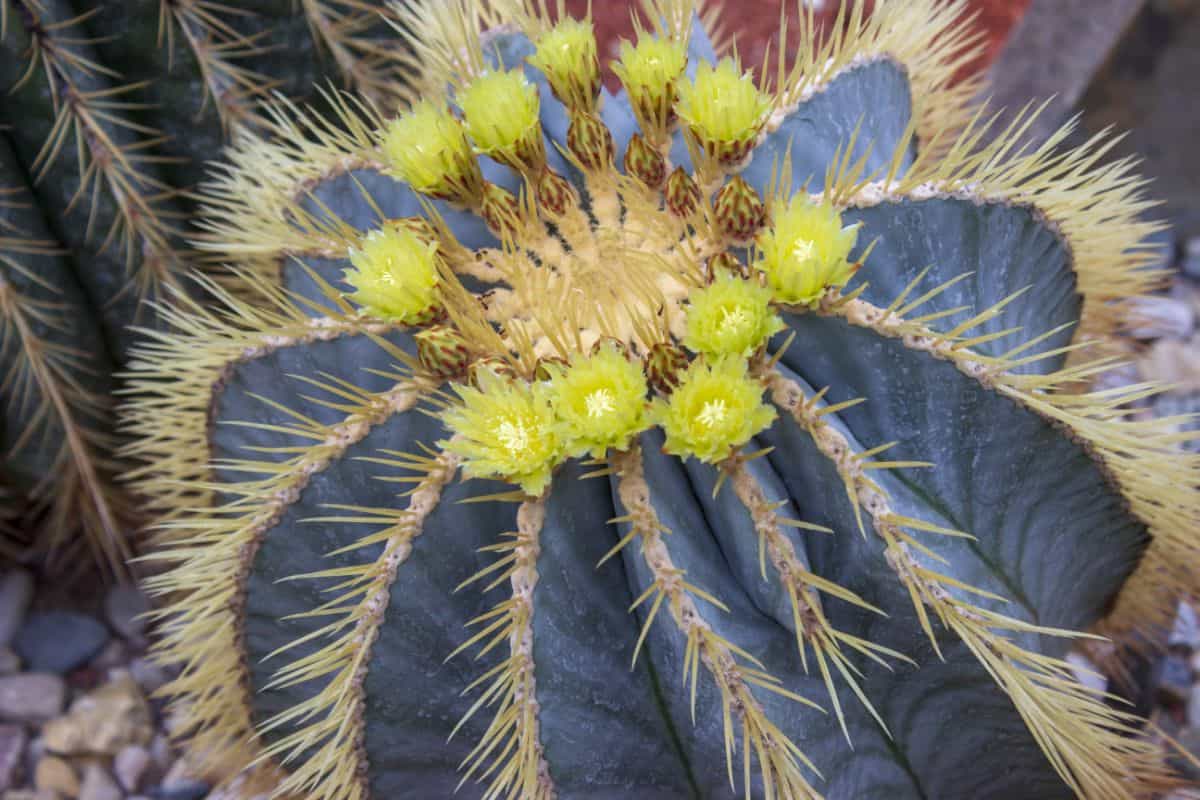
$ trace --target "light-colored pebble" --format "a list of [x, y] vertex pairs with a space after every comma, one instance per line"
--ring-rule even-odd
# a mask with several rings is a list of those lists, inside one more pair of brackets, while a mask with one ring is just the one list
[[74, 701], [67, 715], [47, 723], [42, 732], [50, 751], [68, 754], [101, 754], [114, 755], [127, 745], [144, 745], [150, 742], [154, 734], [152, 710], [136, 684], [128, 672], [122, 672], [117, 679]]
[[92, 659], [89, 666], [103, 672], [119, 668], [124, 668], [129, 660], [129, 647], [123, 640], [114, 638]]
[[1072, 651], [1067, 654], [1066, 659], [1077, 681], [1084, 686], [1102, 692], [1107, 691], [1107, 681], [1097, 666], [1084, 655], [1078, 652]]
[[1131, 301], [1129, 315], [1131, 320], [1130, 335], [1139, 339], [1152, 339], [1169, 338], [1185, 340], [1191, 337], [1196, 325], [1195, 313], [1188, 303], [1175, 298], [1159, 296], [1137, 297]]
[[123, 793], [114, 780], [104, 768], [94, 762], [85, 768], [84, 775], [79, 794], [79, 800], [122, 800]]
[[53, 756], [46, 756], [39, 761], [35, 771], [34, 782], [37, 789], [52, 791], [68, 798], [77, 798], [81, 787], [78, 777], [74, 769], [66, 760]]
[[170, 676], [166, 669], [145, 657], [139, 657], [130, 662], [129, 669], [134, 678], [147, 694], [151, 694], [159, 689], [170, 680]]
[[1200, 650], [1200, 622], [1195, 609], [1188, 601], [1180, 601], [1177, 613], [1168, 642], [1172, 646], [1183, 646], [1193, 650]]
[[1170, 384], [1181, 392], [1191, 392], [1200, 391], [1200, 335], [1189, 341], [1166, 339], [1155, 342], [1138, 361], [1139, 373], [1146, 379]]
[[19, 656], [10, 648], [6, 647], [0, 647], [0, 677], [15, 674], [20, 671], [21, 664]]
[[114, 758], [113, 769], [119, 783], [127, 791], [132, 792], [139, 790], [142, 779], [151, 763], [151, 755], [145, 747], [130, 745], [120, 750]]
[[1187, 712], [1187, 721], [1189, 727], [1200, 729], [1200, 683], [1193, 684], [1188, 701]]
[[42, 673], [25, 673], [0, 677], [0, 720], [22, 722], [42, 722], [50, 719], [61, 713], [66, 699], [66, 686], [62, 678], [54, 674]]
[[172, 758], [170, 741], [166, 735], [162, 733], [158, 733], [154, 738], [150, 747], [150, 752], [153, 763], [160, 771], [165, 772], [171, 765]]
[[2, 800], [62, 800], [61, 796], [57, 793], [50, 790], [22, 789], [8, 791], [3, 794]]

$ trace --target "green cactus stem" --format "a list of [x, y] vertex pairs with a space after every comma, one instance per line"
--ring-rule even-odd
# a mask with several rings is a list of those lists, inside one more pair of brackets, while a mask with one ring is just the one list
[[79, 543], [106, 572], [122, 577], [131, 548], [129, 533], [138, 524], [124, 511], [134, 505], [111, 478], [120, 467], [113, 449], [112, 372], [123, 364], [141, 328], [162, 327], [154, 309], [191, 289], [183, 273], [200, 260], [185, 244], [185, 216], [195, 208], [194, 187], [202, 180], [206, 163], [241, 132], [268, 128], [272, 120], [261, 103], [281, 93], [308, 102], [336, 76], [383, 108], [395, 108], [403, 87], [404, 49], [379, 50], [380, 34], [391, 32], [386, 6], [336, 0], [305, 0], [294, 15], [291, 0], [266, 0], [232, 5], [200, 0], [143, 0], [92, 4], [90, 10], [68, 0], [0, 0], [0, 191], [6, 199], [6, 229], [0, 232], [0, 275], [7, 292], [0, 321], [6, 332], [0, 400], [5, 406], [6, 463], [13, 489], [52, 512], [43, 516], [41, 543], [62, 561], [76, 560]]
[[1132, 419], [1125, 405], [1158, 387], [1088, 392], [1126, 301], [1153, 288], [1141, 183], [1129, 163], [1101, 164], [1108, 137], [1074, 150], [1014, 148], [1019, 126], [998, 133], [951, 77], [976, 49], [961, 0], [848, 2], [833, 37], [822, 38], [799, 6], [800, 49], [753, 72], [709, 38], [714, 12], [700, 0], [647, 0], [616, 71], [626, 90], [612, 95], [598, 86], [590, 25], [541, 0], [431, 0], [399, 9], [401, 37], [420, 66], [403, 111], [390, 115], [349, 93], [332, 98], [333, 116], [280, 108], [275, 129], [241, 138], [207, 190], [203, 247], [231, 273], [199, 280], [222, 301], [209, 309], [185, 298], [163, 312], [171, 328], [136, 348], [126, 417], [138, 487], [157, 511], [158, 658], [182, 668], [169, 687], [182, 738], [235, 797], [263, 790], [303, 798], [863, 798], [1149, 798], [1175, 781], [1137, 718], [1076, 681], [1064, 654], [1096, 630], [1129, 647], [1169, 616], [1196, 573], [1200, 464], [1167, 424]]

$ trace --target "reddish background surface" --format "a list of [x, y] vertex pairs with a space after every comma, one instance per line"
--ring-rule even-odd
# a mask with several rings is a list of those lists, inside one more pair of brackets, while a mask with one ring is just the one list
[[[721, 18], [727, 30], [734, 35], [742, 61], [750, 67], [760, 64], [767, 44], [776, 42], [778, 34], [778, 23], [781, 7], [786, 7], [790, 14], [796, 15], [797, 0], [716, 0], [717, 6], [723, 6]], [[976, 68], [985, 68], [999, 52], [1009, 34], [1032, 0], [969, 0], [968, 5], [978, 15], [977, 23], [987, 36], [988, 50]], [[620, 38], [633, 38], [630, 9], [639, 5], [632, 0], [592, 0], [593, 15], [602, 58], [608, 60], [615, 54]], [[823, 10], [816, 16], [832, 23], [842, 0], [825, 0]], [[567, 5], [572, 13], [581, 16], [586, 12], [588, 0], [568, 0]]]

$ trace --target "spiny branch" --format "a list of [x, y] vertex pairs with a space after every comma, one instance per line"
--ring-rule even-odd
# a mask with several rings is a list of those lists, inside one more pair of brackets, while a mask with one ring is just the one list
[[866, 511], [875, 534], [884, 542], [886, 560], [910, 595], [923, 630], [940, 656], [940, 645], [930, 621], [930, 612], [967, 646], [1010, 699], [1060, 777], [1081, 797], [1134, 798], [1136, 787], [1166, 782], [1168, 776], [1157, 749], [1139, 737], [1137, 717], [1108, 707], [1101, 694], [1077, 683], [1067, 662], [1020, 648], [1012, 638], [1016, 635], [1078, 636], [1073, 632], [1042, 627], [980, 607], [961, 598], [964, 593], [1002, 599], [928, 568], [918, 553], [936, 559], [935, 555], [904, 528], [942, 535], [963, 535], [914, 520], [899, 518], [892, 510], [887, 492], [866, 478], [848, 439], [819, 414], [819, 407], [796, 383], [775, 372], [769, 380], [773, 401], [810, 435], [818, 450], [835, 465], [855, 506]]
[[836, 715], [848, 742], [850, 738], [830, 667], [833, 666], [867, 710], [886, 732], [887, 727], [857, 682], [861, 674], [843, 649], [842, 645], [891, 670], [883, 655], [910, 663], [911, 659], [896, 651], [835, 629], [825, 614], [820, 596], [821, 592], [872, 612], [884, 613], [854, 593], [811, 572], [800, 560], [790, 539], [784, 531], [785, 526], [831, 531], [812, 525], [782, 518], [778, 511], [784, 503], [768, 501], [762, 488], [740, 459], [736, 458], [724, 465], [735, 493], [751, 515], [759, 541], [760, 571], [766, 580], [766, 558], [768, 554], [777, 578], [789, 597], [797, 643], [804, 668], [808, 671], [807, 648], [811, 647]]
[[1195, 492], [1180, 493], [1178, 488], [1200, 486], [1200, 456], [1183, 452], [1181, 445], [1200, 436], [1196, 431], [1176, 431], [1169, 420], [1134, 420], [1131, 403], [1160, 393], [1163, 387], [1142, 383], [1110, 390], [1078, 393], [1074, 387], [1113, 365], [1111, 357], [1085, 361], [1045, 374], [1015, 372], [1021, 366], [1088, 347], [1086, 340], [1060, 348], [1039, 351], [1037, 347], [1057, 330], [1034, 337], [998, 356], [985, 356], [971, 349], [987, 336], [971, 337], [972, 328], [994, 317], [1011, 298], [1007, 298], [944, 333], [932, 327], [936, 314], [914, 317], [910, 314], [949, 285], [938, 287], [907, 303], [906, 299], [923, 276], [919, 275], [888, 308], [882, 309], [860, 299], [833, 296], [821, 305], [820, 313], [839, 316], [851, 324], [903, 342], [908, 347], [954, 364], [961, 373], [1004, 395], [1033, 412], [1067, 428], [1090, 445], [1089, 451], [1115, 479], [1133, 514], [1149, 526], [1153, 539], [1139, 566], [1118, 597], [1116, 609], [1101, 623], [1103, 631], [1138, 649], [1148, 645], [1138, 634], [1151, 620], [1168, 625], [1174, 616], [1178, 598], [1192, 586], [1196, 569], [1200, 567], [1200, 547], [1191, 534], [1200, 519], [1200, 499]]
[[[264, 750], [259, 759], [277, 759], [293, 768], [278, 791], [321, 800], [358, 800], [369, 796], [361, 728], [365, 707], [363, 687], [373, 646], [390, 601], [390, 591], [399, 569], [412, 551], [412, 542], [423, 533], [425, 522], [440, 501], [442, 490], [456, 475], [458, 464], [454, 455], [443, 453], [432, 459], [405, 462], [409, 468], [416, 466], [421, 474], [405, 509], [382, 515], [395, 517], [388, 527], [353, 544], [347, 550], [383, 543], [383, 550], [378, 558], [360, 567], [330, 569], [294, 576], [290, 580], [333, 580], [336, 597], [296, 617], [333, 618], [331, 622], [275, 651], [268, 658], [285, 656], [294, 648], [316, 640], [325, 640], [317, 650], [278, 669], [264, 690], [285, 688], [332, 675], [320, 692], [266, 721], [259, 729], [260, 735], [279, 728], [297, 727]], [[338, 522], [379, 524], [380, 509], [361, 510], [370, 515], [359, 520], [339, 516]]]
[[512, 589], [511, 597], [467, 624], [483, 627], [450, 655], [478, 645], [477, 659], [507, 642], [510, 655], [469, 687], [468, 692], [486, 683], [487, 687], [455, 728], [455, 733], [483, 707], [494, 707], [493, 717], [476, 748], [463, 760], [466, 768], [462, 781], [491, 778], [484, 800], [503, 798], [527, 800], [553, 800], [557, 795], [540, 742], [533, 654], [533, 592], [538, 580], [537, 559], [540, 552], [539, 538], [545, 519], [545, 497], [523, 501], [517, 514], [518, 530], [499, 543], [485, 548], [501, 558], [468, 579], [458, 589], [489, 577], [488, 590], [508, 580]]
[[[87, 371], [84, 354], [38, 334], [38, 327], [57, 329], [63, 326], [60, 307], [23, 297], [8, 280], [0, 279], [0, 352], [10, 364], [0, 380], [0, 392], [11, 399], [26, 427], [13, 445], [13, 453], [27, 447], [47, 447], [56, 453], [42, 483], [33, 490], [34, 499], [53, 509], [47, 527], [51, 533], [50, 548], [69, 553], [72, 533], [81, 527], [97, 562], [119, 580], [128, 577], [127, 561], [133, 556], [128, 539], [129, 514], [112, 482], [106, 455], [113, 443], [99, 429], [110, 412], [106, 398], [97, 397], [78, 381], [80, 374]], [[23, 267], [4, 252], [10, 240], [0, 237], [0, 265], [24, 271]]]
[[627, 513], [616, 521], [629, 523], [631, 529], [607, 558], [636, 538], [640, 540], [642, 555], [655, 580], [634, 604], [634, 608], [653, 598], [634, 655], [635, 659], [659, 610], [665, 603], [678, 632], [687, 639], [683, 668], [684, 685], [690, 683], [693, 718], [700, 665], [704, 665], [721, 695], [726, 762], [731, 788], [734, 784], [735, 726], [740, 729], [745, 797], [751, 797], [751, 751], [757, 758], [766, 797], [813, 798], [821, 797], [802, 775], [801, 764], [820, 775], [813, 763], [769, 718], [751, 690], [754, 686], [818, 709], [815, 703], [784, 688], [778, 679], [766, 672], [761, 662], [717, 633], [701, 614], [694, 597], [700, 597], [718, 608], [725, 608], [718, 599], [686, 581], [686, 572], [675, 565], [663, 539], [665, 531], [652, 505], [640, 449], [636, 445], [628, 451], [610, 455], [610, 467], [618, 476], [618, 495]]
[[[162, 159], [146, 152], [163, 140], [159, 132], [129, 120], [124, 113], [142, 106], [124, 99], [143, 85], [107, 86], [107, 80], [116, 75], [88, 57], [85, 50], [90, 41], [66, 33], [82, 24], [91, 13], [62, 21], [47, 21], [37, 6], [21, 0], [23, 22], [31, 47], [28, 70], [17, 88], [34, 77], [39, 67], [52, 101], [55, 117], [49, 133], [32, 166], [37, 180], [43, 179], [65, 148], [72, 148], [78, 160], [78, 187], [67, 209], [88, 201], [88, 236], [92, 236], [101, 195], [113, 204], [117, 212], [98, 249], [105, 250], [114, 242], [132, 276], [138, 299], [160, 297], [163, 287], [178, 287], [178, 273], [184, 268], [173, 244], [179, 235], [166, 204], [175, 191], [153, 174], [154, 165]], [[86, 89], [85, 84], [96, 84], [98, 88]]]

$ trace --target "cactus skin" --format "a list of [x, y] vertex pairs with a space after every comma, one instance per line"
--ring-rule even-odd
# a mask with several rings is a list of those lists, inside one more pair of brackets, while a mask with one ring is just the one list
[[[137, 484], [161, 511], [160, 558], [170, 568], [149, 587], [171, 601], [160, 615], [159, 658], [185, 667], [172, 685], [184, 735], [215, 775], [247, 797], [266, 784], [281, 795], [336, 800], [455, 797], [548, 797], [1148, 797], [1173, 783], [1155, 747], [1138, 735], [1139, 722], [1078, 685], [1061, 659], [1073, 631], [1097, 629], [1128, 645], [1172, 608], [1196, 569], [1197, 459], [1178, 453], [1168, 428], [1125, 420], [1118, 407], [1146, 387], [1118, 396], [1077, 392], [1097, 362], [1067, 362], [1074, 341], [1103, 340], [1118, 322], [1121, 300], [1150, 290], [1140, 183], [1127, 166], [1095, 167], [1103, 139], [1080, 151], [1010, 154], [1005, 136], [973, 155], [982, 128], [948, 79], [971, 43], [956, 0], [876, 1], [873, 17], [848, 4], [846, 36], [823, 48], [806, 27], [793, 72], [784, 71], [756, 150], [733, 169], [767, 204], [767, 226], [796, 191], [815, 192], [858, 228], [854, 278], [802, 307], [776, 305], [787, 328], [746, 361], [778, 419], [716, 465], [666, 454], [658, 428], [600, 460], [563, 460], [545, 494], [530, 497], [506, 480], [455, 480], [475, 459], [458, 438], [520, 440], [514, 431], [446, 429], [463, 394], [421, 365], [416, 330], [368, 316], [346, 300], [346, 253], [382, 222], [426, 214], [442, 245], [445, 320], [469, 344], [479, 387], [548, 380], [607, 337], [636, 354], [657, 352], [650, 378], [664, 384], [663, 347], [679, 342], [681, 303], [722, 250], [756, 272], [756, 253], [725, 245], [713, 199], [731, 169], [679, 134], [661, 145], [699, 190], [682, 218], [667, 207], [671, 193], [567, 157], [570, 116], [528, 60], [548, 23], [541, 3], [455, 1], [413, 5], [405, 18], [424, 74], [416, 94], [436, 98], [487, 68], [522, 69], [539, 90], [547, 167], [576, 183], [584, 209], [541, 209], [513, 173], [481, 160], [489, 198], [509, 197], [516, 216], [494, 221], [416, 194], [390, 175], [379, 145], [385, 119], [366, 120], [348, 98], [330, 123], [304, 115], [277, 140], [245, 140], [210, 191], [209, 248], [237, 265], [245, 285], [219, 309], [167, 311], [178, 330], [138, 349], [126, 425], [145, 464]], [[705, 7], [691, 0], [648, 0], [652, 33], [687, 47], [690, 65], [716, 59]], [[622, 166], [636, 117], [622, 95], [605, 95], [598, 110]], [[580, 305], [537, 281], [527, 254], [579, 271]], [[587, 247], [620, 234], [629, 244], [586, 262]], [[613, 316], [587, 322], [592, 302]]]
[[206, 165], [234, 133], [267, 125], [262, 100], [276, 90], [304, 101], [317, 99], [315, 89], [338, 75], [385, 107], [398, 101], [386, 93], [401, 83], [403, 50], [386, 57], [364, 50], [387, 24], [368, 4], [307, 0], [297, 15], [290, 0], [260, 0], [228, 6], [204, 0], [133, 0], [116, 3], [76, 3], [69, 0], [0, 0], [0, 199], [5, 205], [0, 233], [0, 276], [6, 291], [1, 322], [5, 332], [0, 400], [5, 406], [5, 479], [45, 510], [43, 545], [60, 559], [79, 562], [77, 543], [84, 544], [85, 557], [115, 577], [127, 574], [131, 504], [115, 483], [113, 372], [124, 364], [139, 327], [162, 327], [149, 303], [170, 303], [189, 288], [182, 276], [197, 256], [185, 247], [185, 216], [195, 210], [191, 192], [202, 179]]

